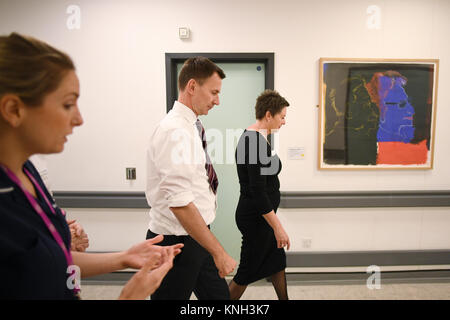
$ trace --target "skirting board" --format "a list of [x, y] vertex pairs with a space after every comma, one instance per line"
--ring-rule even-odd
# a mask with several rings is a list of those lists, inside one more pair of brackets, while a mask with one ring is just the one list
[[[377, 251], [328, 251], [306, 252], [286, 252], [286, 263], [288, 268], [317, 268], [340, 267], [356, 267], [376, 265], [379, 266], [401, 266], [438, 265], [450, 265], [450, 250], [381, 250]], [[104, 251], [86, 251], [89, 253], [112, 253]]]
[[[328, 273], [324, 272], [318, 273], [286, 273], [287, 282], [295, 281], [297, 285], [311, 285], [346, 284], [366, 284], [368, 276], [365, 272]], [[383, 284], [392, 283], [437, 283], [450, 282], [450, 270], [429, 270], [425, 271], [407, 271], [381, 272], [381, 279]], [[114, 272], [108, 274], [86, 278], [81, 280], [81, 285], [109, 285], [124, 285], [136, 272]], [[226, 276], [227, 283], [231, 280], [234, 276]]]
[[[287, 268], [317, 268], [350, 267], [366, 267], [374, 265], [381, 267], [384, 266], [423, 266], [427, 265], [434, 266], [450, 265], [450, 250], [397, 250], [393, 251], [355, 251], [309, 252], [289, 252], [286, 254], [287, 258]], [[362, 278], [361, 272], [293, 272], [304, 280], [348, 280]], [[392, 272], [385, 272], [393, 275], [392, 277], [398, 279], [403, 279], [407, 273], [412, 277], [423, 278], [445, 278], [450, 279], [450, 270], [441, 270], [437, 273], [436, 270], [422, 270], [418, 271], [406, 270], [400, 270]], [[111, 282], [126, 282], [135, 272], [116, 272], [110, 274], [87, 279], [86, 281], [91, 284], [98, 283], [98, 284]], [[296, 278], [291, 276], [292, 281]]]

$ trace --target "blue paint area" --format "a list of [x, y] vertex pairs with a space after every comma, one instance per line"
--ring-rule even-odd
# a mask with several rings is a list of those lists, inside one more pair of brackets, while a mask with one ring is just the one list
[[323, 72], [324, 78], [328, 69], [329, 65], [328, 63], [324, 63], [323, 66]]
[[261, 71], [262, 70], [261, 66], [257, 66], [256, 70], [257, 68], [257, 71]]
[[381, 76], [379, 80], [380, 113], [379, 128], [377, 134], [377, 139], [379, 142], [386, 141], [398, 141], [408, 143], [414, 138], [414, 133], [415, 129], [413, 123], [413, 119], [415, 112], [414, 108], [409, 102], [408, 96], [403, 88], [407, 81], [400, 77], [395, 77]]

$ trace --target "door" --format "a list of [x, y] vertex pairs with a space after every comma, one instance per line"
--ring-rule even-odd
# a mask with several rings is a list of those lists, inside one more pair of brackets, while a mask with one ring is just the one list
[[[243, 130], [255, 121], [255, 105], [257, 96], [265, 89], [265, 65], [261, 63], [240, 62], [232, 63], [216, 63], [225, 72], [226, 76], [222, 83], [222, 89], [220, 95], [220, 104], [212, 109], [207, 116], [201, 116], [201, 120], [204, 126], [207, 138], [208, 152], [219, 180], [218, 195], [218, 205], [215, 221], [210, 228], [225, 249], [237, 262], [240, 258], [241, 234], [236, 226], [235, 213], [240, 191], [234, 155], [238, 140]], [[178, 75], [183, 63], [177, 63], [177, 75]]]

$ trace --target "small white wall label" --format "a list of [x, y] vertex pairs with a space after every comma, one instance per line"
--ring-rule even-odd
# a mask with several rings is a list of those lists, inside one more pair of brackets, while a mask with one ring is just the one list
[[291, 160], [304, 160], [305, 158], [305, 148], [303, 147], [289, 147], [288, 150], [288, 159]]

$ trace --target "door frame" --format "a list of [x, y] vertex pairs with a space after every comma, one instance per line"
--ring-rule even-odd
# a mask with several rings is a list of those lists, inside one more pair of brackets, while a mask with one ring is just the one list
[[274, 89], [274, 52], [268, 52], [266, 53], [165, 53], [166, 83], [166, 111], [169, 112], [172, 108], [177, 96], [177, 64], [183, 62], [189, 58], [197, 56], [202, 56], [207, 58], [216, 63], [262, 63], [265, 67], [265, 89]]

